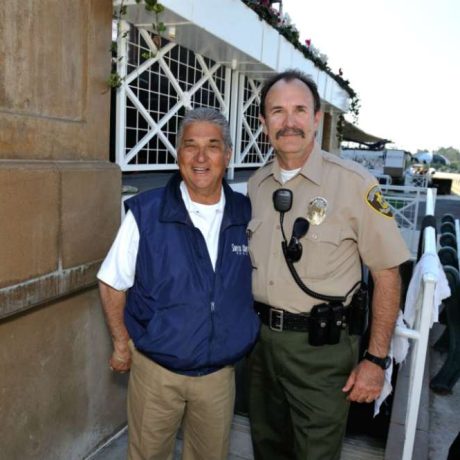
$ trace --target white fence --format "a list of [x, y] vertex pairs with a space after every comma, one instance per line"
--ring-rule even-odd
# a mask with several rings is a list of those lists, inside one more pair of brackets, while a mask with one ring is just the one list
[[[431, 322], [432, 313], [434, 306], [434, 296], [437, 280], [436, 273], [438, 273], [437, 267], [431, 266], [427, 264], [421, 278], [420, 284], [418, 288], [419, 297], [420, 301], [416, 319], [413, 329], [401, 328], [396, 328], [396, 334], [412, 340], [413, 342], [411, 350], [411, 366], [409, 378], [409, 385], [406, 416], [405, 421], [405, 430], [402, 460], [411, 460], [413, 451], [420, 401], [427, 350], [429, 333]], [[435, 229], [431, 227], [427, 227], [424, 231], [423, 240], [424, 253], [437, 254]], [[427, 189], [426, 202], [426, 215], [434, 215], [436, 194], [434, 189]]]
[[[416, 254], [418, 238], [418, 233], [417, 229], [419, 217], [421, 213], [421, 204], [427, 200], [428, 188], [388, 185], [380, 185], [382, 191], [393, 212], [398, 225], [409, 248], [412, 254]], [[434, 194], [434, 198], [436, 195], [435, 190], [431, 189]]]

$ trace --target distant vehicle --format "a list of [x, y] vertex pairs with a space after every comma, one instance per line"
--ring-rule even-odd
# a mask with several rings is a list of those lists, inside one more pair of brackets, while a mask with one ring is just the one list
[[415, 158], [416, 162], [424, 164], [443, 165], [449, 165], [450, 161], [444, 156], [439, 154], [433, 154], [432, 152], [424, 151], [423, 152], [419, 152], [413, 155], [413, 158]]
[[415, 158], [416, 163], [426, 164], [430, 164], [433, 160], [433, 153], [428, 151], [421, 151], [413, 155], [414, 160]]
[[385, 150], [384, 162], [384, 166], [383, 170], [384, 174], [388, 175], [392, 178], [393, 184], [400, 184], [404, 183], [404, 177], [406, 169], [410, 166], [412, 156], [409, 152], [402, 150], [390, 149]]
[[417, 186], [424, 187], [431, 186], [434, 173], [437, 171], [427, 164], [419, 163], [414, 163], [406, 170], [405, 177], [405, 181], [404, 185], [411, 186]]

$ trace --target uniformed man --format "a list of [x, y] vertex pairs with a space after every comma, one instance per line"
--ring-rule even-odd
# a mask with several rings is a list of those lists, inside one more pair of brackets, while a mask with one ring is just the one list
[[[261, 93], [260, 120], [276, 154], [274, 161], [257, 171], [249, 181], [248, 191], [252, 204], [252, 218], [248, 227], [249, 247], [253, 265], [253, 290], [255, 306], [263, 322], [259, 340], [249, 359], [249, 410], [255, 459], [265, 459], [339, 460], [350, 401], [372, 402], [379, 396], [384, 382], [384, 371], [388, 364], [388, 350], [399, 307], [400, 291], [399, 265], [408, 259], [409, 255], [388, 205], [383, 198], [374, 177], [359, 165], [322, 151], [314, 139], [320, 120], [320, 100], [316, 85], [302, 72], [291, 70], [276, 75], [266, 82]], [[362, 274], [362, 261], [370, 270], [374, 284], [370, 341], [363, 360], [358, 363], [358, 336], [350, 334], [356, 311], [362, 311], [358, 293]], [[285, 191], [275, 200], [272, 196], [279, 188]], [[287, 203], [291, 191], [292, 204]]]

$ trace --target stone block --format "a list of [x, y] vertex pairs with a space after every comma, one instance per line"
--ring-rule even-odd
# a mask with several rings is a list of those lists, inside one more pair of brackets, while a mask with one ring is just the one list
[[86, 457], [101, 442], [126, 423], [125, 402], [127, 375], [116, 375], [110, 372], [107, 362], [111, 352], [111, 342], [104, 321], [96, 289], [92, 289], [73, 296], [0, 322], [0, 404], [2, 416], [0, 427], [1, 459], [25, 459], [44, 460], [55, 459], [78, 460]]
[[59, 196], [59, 176], [52, 164], [29, 163], [0, 161], [0, 214], [1, 218], [0, 233], [0, 287], [11, 285], [57, 270], [58, 264]]
[[0, 159], [44, 159], [49, 160], [106, 159], [109, 139], [109, 104], [110, 90], [105, 82], [110, 74], [111, 58], [110, 54], [112, 1], [108, 0], [89, 0], [57, 2], [53, 0], [31, 0], [27, 2], [19, 2], [8, 0], [2, 10], [2, 26], [0, 30], [0, 61], [3, 67], [0, 76]]
[[62, 192], [61, 209], [61, 217], [62, 265], [64, 269], [101, 259], [106, 255], [119, 226], [121, 209], [121, 174], [118, 167], [109, 163], [88, 162], [84, 163], [71, 162], [67, 163], [59, 163], [58, 167], [61, 175]]

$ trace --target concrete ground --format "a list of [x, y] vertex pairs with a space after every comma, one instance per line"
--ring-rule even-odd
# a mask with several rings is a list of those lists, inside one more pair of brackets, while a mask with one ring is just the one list
[[[439, 395], [429, 391], [428, 402], [423, 402], [429, 407], [421, 407], [420, 412], [428, 411], [429, 417], [429, 428], [428, 439], [429, 447], [428, 460], [445, 460], [451, 443], [460, 431], [460, 384], [458, 383], [454, 386], [452, 394], [446, 395]], [[384, 456], [382, 445], [379, 441], [364, 437], [348, 437], [345, 442], [341, 460], [382, 460]], [[231, 445], [231, 453], [228, 460], [253, 459], [251, 450], [247, 419], [237, 416], [234, 421]], [[84, 460], [127, 460], [127, 433], [124, 429], [116, 439]], [[430, 347], [429, 354], [430, 367], [429, 372], [430, 377], [435, 375], [444, 362], [445, 356]], [[440, 324], [434, 324], [430, 340], [430, 344], [434, 343], [441, 333], [444, 327]], [[179, 460], [181, 443], [180, 438], [176, 447], [175, 460]]]

